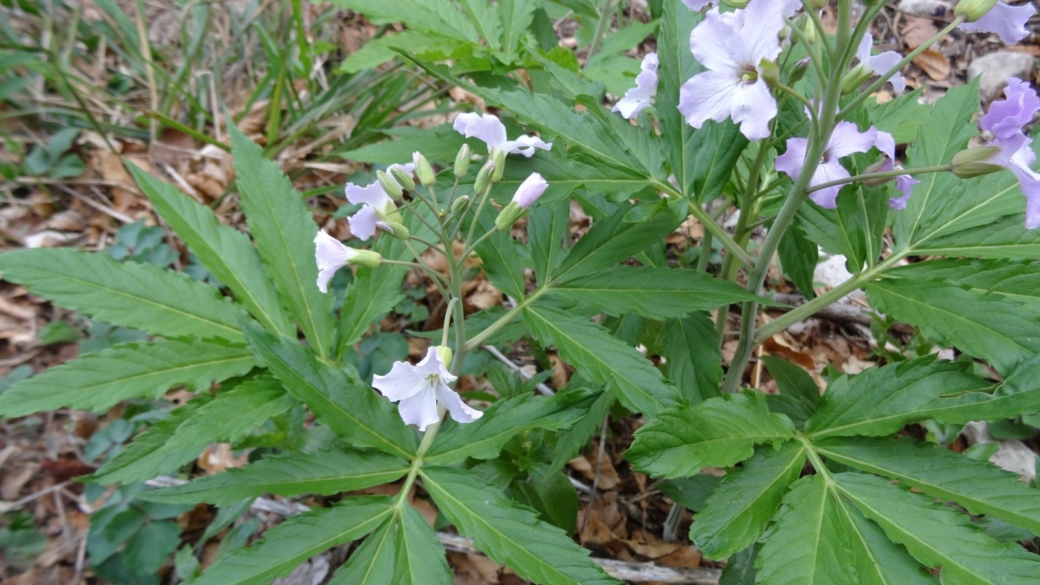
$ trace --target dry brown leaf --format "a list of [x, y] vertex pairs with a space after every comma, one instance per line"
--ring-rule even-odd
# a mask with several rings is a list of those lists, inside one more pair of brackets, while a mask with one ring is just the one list
[[905, 16], [904, 25], [901, 30], [901, 40], [911, 49], [915, 49], [923, 44], [937, 34], [938, 30], [935, 25], [932, 19], [909, 16]]
[[943, 54], [933, 50], [926, 50], [913, 60], [913, 63], [920, 68], [932, 79], [938, 81], [947, 79], [950, 75], [951, 71], [951, 65], [949, 61]]
[[768, 354], [783, 358], [802, 367], [807, 370], [812, 371], [816, 370], [816, 364], [813, 357], [792, 347], [789, 343], [776, 335], [764, 341], [763, 348]]
[[198, 460], [198, 465], [209, 475], [213, 475], [224, 471], [229, 468], [237, 468], [245, 466], [248, 462], [248, 452], [235, 458], [230, 444], [226, 443], [219, 443], [214, 445], [210, 445], [200, 456]]

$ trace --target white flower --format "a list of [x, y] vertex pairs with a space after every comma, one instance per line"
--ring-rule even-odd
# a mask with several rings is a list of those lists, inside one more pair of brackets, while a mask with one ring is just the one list
[[466, 405], [457, 393], [448, 386], [458, 379], [449, 372], [441, 361], [436, 347], [431, 347], [422, 361], [415, 365], [397, 361], [386, 376], [374, 376], [372, 386], [392, 402], [399, 402], [399, 413], [404, 423], [417, 425], [420, 431], [425, 431], [428, 426], [439, 421], [438, 403], [445, 408], [456, 422], [469, 423], [479, 419], [484, 413]]
[[322, 293], [327, 293], [328, 283], [339, 269], [349, 265], [376, 267], [381, 263], [382, 258], [378, 253], [366, 250], [358, 250], [348, 247], [328, 234], [324, 230], [320, 230], [314, 240], [316, 247], [316, 261], [319, 272], [317, 280], [317, 286]]
[[521, 136], [512, 141], [508, 141], [505, 127], [496, 116], [489, 114], [462, 113], [454, 119], [454, 129], [468, 138], [475, 137], [485, 142], [493, 159], [494, 152], [502, 152], [506, 154], [521, 154], [529, 158], [534, 154], [535, 149], [550, 150], [553, 143], [547, 143], [534, 136]]
[[628, 90], [623, 98], [616, 103], [612, 109], [613, 112], [618, 112], [626, 119], [630, 119], [652, 104], [658, 85], [658, 77], [657, 72], [659, 61], [656, 53], [648, 53], [641, 62], [641, 73], [635, 78], [636, 86]]

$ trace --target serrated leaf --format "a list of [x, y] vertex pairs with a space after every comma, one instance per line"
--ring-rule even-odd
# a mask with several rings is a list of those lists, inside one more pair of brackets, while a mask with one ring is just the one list
[[695, 475], [705, 466], [728, 467], [753, 455], [755, 445], [766, 443], [778, 447], [794, 434], [794, 426], [787, 417], [769, 412], [764, 395], [758, 392], [749, 392], [713, 398], [693, 407], [682, 405], [660, 413], [646, 425], [636, 431], [634, 443], [624, 456], [636, 469], [657, 477], [675, 478]]
[[[372, 323], [393, 309], [403, 299], [402, 282], [409, 269], [409, 266], [391, 265], [382, 265], [376, 268], [359, 268], [352, 283], [347, 289], [341, 312], [337, 346], [340, 354], [347, 347], [360, 341]], [[401, 260], [407, 249], [394, 238], [380, 238], [372, 249], [389, 259]]]
[[561, 201], [552, 206], [542, 205], [537, 206], [530, 211], [527, 223], [527, 230], [531, 256], [537, 281], [541, 283], [548, 282], [552, 276], [564, 250], [564, 237], [569, 238], [570, 217], [569, 210], [569, 201]]
[[733, 283], [718, 279], [706, 273], [690, 270], [655, 267], [614, 266], [602, 269], [587, 275], [568, 279], [560, 284], [553, 285], [549, 290], [550, 296], [588, 305], [599, 311], [614, 315], [633, 313], [654, 319], [680, 318], [696, 311], [705, 311], [739, 302], [759, 299]]
[[523, 578], [540, 583], [587, 585], [618, 583], [588, 558], [589, 551], [578, 546], [561, 530], [539, 520], [534, 512], [513, 502], [491, 486], [467, 471], [440, 467], [425, 467], [420, 472], [427, 488], [441, 512], [455, 524], [461, 534], [474, 538], [475, 545], [498, 563], [507, 565]]
[[987, 462], [977, 461], [936, 445], [903, 440], [860, 438], [827, 440], [814, 446], [818, 453], [828, 458], [862, 470], [892, 478], [944, 501], [955, 501], [974, 515], [990, 515], [1040, 534], [1040, 491], [1019, 480], [1019, 476], [1007, 472]]
[[605, 391], [600, 393], [591, 406], [588, 413], [569, 430], [558, 433], [557, 441], [553, 451], [553, 457], [546, 474], [556, 473], [586, 445], [591, 437], [602, 428], [602, 422], [613, 407], [616, 401], [615, 395]]
[[181, 529], [175, 521], [147, 522], [126, 544], [122, 552], [122, 557], [126, 566], [138, 575], [146, 575], [154, 573], [164, 564], [177, 548], [180, 541]]
[[[811, 299], [814, 295], [814, 272], [819, 260], [819, 248], [816, 242], [809, 238], [799, 224], [795, 221], [784, 235], [778, 248], [779, 259], [783, 269], [783, 273], [790, 279], [807, 298]], [[810, 204], [800, 206], [800, 210], [809, 208]]]
[[334, 546], [352, 541], [367, 534], [392, 515], [394, 499], [381, 496], [350, 498], [334, 505], [291, 517], [266, 532], [263, 538], [250, 547], [237, 550], [206, 569], [193, 585], [268, 585], [273, 579], [286, 575], [306, 560]]
[[757, 580], [761, 583], [837, 584], [856, 583], [857, 579], [852, 570], [856, 560], [852, 556], [854, 550], [850, 547], [837, 510], [837, 497], [826, 478], [817, 475], [804, 477], [796, 482], [783, 500], [784, 504], [773, 527], [763, 538], [763, 544], [757, 560]]
[[1036, 278], [1040, 271], [1040, 262], [1032, 261], [946, 259], [925, 261], [895, 268], [885, 273], [887, 277], [913, 281], [928, 279], [936, 279], [960, 286], [968, 290], [982, 294], [990, 294], [1017, 304], [1032, 314], [1040, 314], [1040, 278]]
[[493, 49], [501, 49], [502, 24], [497, 7], [483, 0], [460, 0], [459, 5], [469, 18], [470, 22], [475, 26], [480, 37]]
[[660, 372], [636, 350], [613, 337], [604, 329], [588, 320], [557, 309], [536, 306], [524, 308], [524, 319], [532, 333], [544, 347], [555, 346], [564, 360], [579, 368], [583, 375], [599, 384], [610, 384], [610, 388], [629, 409], [652, 415], [679, 402], [679, 392], [664, 381]]
[[209, 341], [186, 341], [162, 339], [148, 343], [121, 345], [95, 353], [90, 353], [72, 361], [49, 369], [33, 377], [14, 384], [0, 396], [0, 413], [10, 417], [63, 408], [103, 411], [123, 400], [134, 398], [157, 399], [174, 386], [184, 385], [191, 389], [206, 390], [213, 383], [246, 373], [257, 364], [247, 348]]
[[254, 353], [284, 385], [287, 391], [300, 401], [308, 405], [318, 418], [337, 434], [358, 446], [375, 448], [390, 454], [410, 458], [419, 446], [415, 431], [404, 425], [394, 406], [358, 380], [350, 378], [346, 373], [320, 362], [312, 352], [291, 339], [277, 338], [255, 325], [247, 324], [244, 332]]
[[889, 541], [882, 529], [875, 523], [865, 518], [859, 510], [843, 499], [839, 499], [837, 508], [856, 564], [854, 568], [859, 579], [860, 585], [938, 585], [938, 580], [917, 563], [902, 546]]
[[992, 295], [966, 289], [956, 284], [938, 280], [918, 280], [886, 279], [869, 284], [865, 287], [872, 307], [892, 317], [919, 327], [925, 335], [946, 342], [971, 355], [988, 361], [1002, 374], [1007, 374], [1018, 365], [1040, 353], [1040, 317], [1021, 310], [1020, 304]]
[[367, 538], [351, 555], [345, 564], [335, 571], [328, 585], [385, 585], [393, 578], [397, 531], [395, 517], [390, 517]]
[[1010, 215], [989, 224], [960, 231], [956, 233], [932, 239], [922, 244], [915, 245], [913, 249], [922, 255], [1020, 259], [1034, 259], [1040, 256], [1040, 230], [1028, 230], [1024, 227], [1022, 219], [1019, 215]]
[[267, 457], [241, 468], [230, 468], [226, 472], [200, 478], [185, 484], [147, 492], [139, 497], [156, 502], [193, 504], [201, 502], [219, 506], [231, 504], [243, 499], [252, 498], [268, 493], [283, 496], [295, 496], [309, 493], [328, 495], [362, 489], [395, 481], [408, 472], [409, 464], [404, 459], [373, 451], [344, 451], [331, 450], [312, 453], [293, 453], [282, 456]]
[[[634, 175], [629, 171], [594, 163], [587, 163], [574, 156], [568, 156], [561, 145], [549, 152], [539, 151], [531, 158], [513, 157], [508, 160], [503, 179], [493, 186], [490, 197], [502, 203], [508, 202], [519, 186], [530, 174], [538, 172], [550, 185], [538, 202], [538, 206], [552, 205], [566, 199], [575, 188], [584, 188], [589, 191], [606, 194], [613, 200], [622, 199], [648, 187], [650, 183], [646, 176]], [[467, 182], [471, 183], [475, 173], [471, 172]]]
[[376, 24], [388, 24], [403, 23], [414, 29], [436, 32], [457, 39], [478, 43], [480, 38], [471, 22], [448, 0], [337, 0], [333, 3], [364, 14], [368, 20]]
[[107, 254], [81, 252], [70, 249], [47, 249], [39, 248], [0, 253], [0, 271], [5, 280], [23, 285], [31, 292], [66, 308], [75, 310], [103, 322], [165, 336], [219, 337], [233, 341], [242, 341], [238, 320], [245, 312], [222, 296], [216, 288], [185, 275], [153, 265], [135, 262], [120, 263]]
[[776, 383], [780, 392], [808, 403], [813, 408], [819, 403], [821, 396], [819, 389], [811, 375], [800, 367], [780, 358], [772, 356], [762, 356], [761, 359]]
[[211, 209], [195, 201], [171, 185], [152, 176], [131, 163], [127, 166], [137, 183], [148, 197], [156, 211], [185, 243], [209, 272], [234, 292], [236, 300], [264, 325], [280, 335], [289, 335], [295, 332], [295, 326], [284, 310], [257, 252], [246, 233], [221, 224]]
[[929, 496], [913, 493], [882, 478], [854, 473], [843, 473], [833, 476], [838, 489], [868, 518], [877, 523], [891, 540], [906, 547], [910, 554], [927, 567], [941, 567], [940, 578], [943, 584], [985, 584], [1028, 583], [1034, 581], [1040, 572], [1040, 558], [1027, 552], [1015, 543], [1000, 543], [986, 536], [964, 515], [950, 507], [933, 501]]
[[495, 228], [494, 210], [490, 209], [480, 216], [471, 220], [480, 222], [474, 237], [480, 237], [491, 231], [491, 235], [485, 238], [476, 246], [476, 251], [482, 262], [482, 267], [491, 283], [507, 295], [516, 299], [522, 299], [525, 292], [525, 283], [517, 252], [517, 247], [508, 230], [499, 230]]
[[634, 257], [672, 231], [677, 227], [678, 221], [666, 210], [654, 214], [648, 220], [641, 222], [626, 222], [625, 219], [631, 208], [623, 207], [610, 216], [597, 222], [578, 242], [569, 252], [558, 268], [552, 282], [555, 285], [614, 266], [625, 260]]
[[538, 0], [501, 0], [497, 5], [502, 19], [501, 46], [503, 51], [510, 55], [516, 55], [518, 51], [521, 37], [526, 33], [531, 24], [535, 10], [539, 5]]
[[437, 535], [418, 511], [410, 505], [403, 505], [398, 525], [397, 544], [395, 555], [395, 570], [392, 585], [452, 585], [454, 576], [446, 561], [444, 548], [437, 539]]
[[195, 459], [207, 445], [216, 442], [231, 442], [239, 439], [271, 418], [288, 410], [296, 403], [274, 379], [263, 377], [242, 383], [213, 397], [205, 396], [194, 399], [140, 435], [126, 448], [88, 479], [97, 483], [129, 483], [148, 480], [162, 473], [169, 472]]
[[703, 509], [696, 514], [688, 536], [709, 559], [722, 560], [754, 543], [763, 532], [771, 518], [775, 515], [782, 499], [790, 486], [799, 477], [805, 458], [803, 446], [795, 442], [787, 442], [778, 449], [770, 447], [760, 447], [754, 456], [745, 462], [742, 468], [730, 470], [708, 499]]
[[580, 389], [572, 391], [563, 391], [549, 397], [526, 394], [497, 402], [488, 409], [480, 419], [468, 424], [446, 423], [444, 431], [439, 434], [431, 448], [423, 458], [424, 462], [443, 465], [463, 461], [467, 458], [488, 459], [496, 457], [509, 439], [522, 431], [535, 428], [554, 430], [570, 427], [587, 413], [598, 394], [588, 390]]
[[664, 326], [661, 354], [665, 359], [663, 370], [668, 378], [678, 387], [684, 398], [695, 404], [706, 399], [719, 396], [719, 385], [723, 377], [722, 358], [714, 323], [706, 314], [698, 313], [683, 319], [672, 319], [667, 321]]
[[232, 151], [242, 206], [251, 232], [274, 285], [307, 338], [320, 356], [326, 357], [330, 355], [333, 331], [331, 315], [334, 297], [320, 293], [316, 285], [318, 272], [316, 264], [314, 239], [319, 229], [303, 199], [275, 162], [265, 158], [262, 149], [231, 124], [229, 131], [232, 141]]

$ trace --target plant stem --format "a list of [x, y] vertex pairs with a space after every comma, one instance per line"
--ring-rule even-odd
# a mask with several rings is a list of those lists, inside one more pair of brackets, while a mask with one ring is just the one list
[[946, 172], [952, 170], [952, 165], [948, 163], [944, 165], [906, 169], [899, 169], [888, 171], [859, 175], [825, 183], [814, 186], [806, 189], [810, 193], [835, 186], [844, 185], [851, 183], [876, 179], [888, 179], [906, 175]]
[[[738, 245], [728, 233], [711, 218], [709, 214], [693, 200], [689, 207], [690, 212], [704, 227], [729, 253], [737, 257], [743, 267], [749, 268], [754, 265], [754, 260], [742, 247]], [[669, 184], [660, 182], [654, 182], [654, 186], [676, 199], [684, 197], [681, 193]]]
[[756, 345], [763, 342], [770, 337], [813, 315], [859, 288], [893, 266], [905, 257], [905, 253], [897, 253], [880, 264], [858, 274], [823, 294], [762, 326], [756, 331], [754, 341]]
[[504, 315], [494, 323], [471, 339], [466, 342], [465, 347], [467, 351], [472, 349], [480, 345], [489, 337], [500, 330], [522, 312], [524, 308], [533, 303], [550, 289], [543, 286], [536, 290]]
[[602, 38], [606, 31], [612, 13], [614, 0], [605, 0], [601, 8], [599, 16], [592, 41], [591, 41], [588, 54], [586, 58], [586, 67], [599, 49]]

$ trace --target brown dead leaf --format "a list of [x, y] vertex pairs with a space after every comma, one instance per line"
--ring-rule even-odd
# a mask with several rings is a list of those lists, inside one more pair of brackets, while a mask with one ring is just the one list
[[139, 202], [138, 193], [135, 182], [123, 166], [123, 158], [107, 150], [92, 151], [92, 159], [96, 162], [95, 167], [100, 173], [103, 179], [120, 185], [109, 188], [113, 199], [113, 206], [115, 210], [124, 213]]
[[945, 80], [950, 76], [951, 70], [951, 65], [949, 61], [943, 54], [933, 50], [926, 50], [912, 61], [913, 63], [920, 68], [932, 79], [938, 81]]
[[549, 354], [549, 360], [553, 367], [553, 372], [550, 378], [554, 388], [564, 388], [567, 384], [569, 380], [569, 376], [567, 368], [563, 361], [555, 354]]
[[620, 481], [616, 470], [611, 462], [605, 450], [602, 452], [597, 448], [584, 455], [568, 461], [568, 466], [582, 474], [587, 479], [595, 482], [597, 469], [596, 462], [597, 454], [602, 454], [599, 466], [599, 476], [597, 487], [605, 490], [609, 490], [616, 486]]
[[905, 16], [904, 24], [900, 32], [902, 41], [911, 49], [915, 49], [923, 44], [939, 32], [932, 19], [909, 16]]
[[41, 462], [41, 467], [55, 478], [59, 482], [91, 473], [95, 468], [80, 461], [73, 459], [60, 459], [56, 460], [45, 460]]
[[0, 496], [5, 500], [9, 501], [17, 499], [22, 489], [36, 474], [40, 466], [30, 463], [16, 473], [11, 473], [5, 476], [0, 486]]
[[200, 456], [198, 460], [198, 465], [209, 475], [213, 475], [224, 471], [229, 468], [237, 468], [245, 466], [248, 462], [248, 453], [244, 453], [236, 458], [229, 443], [219, 443], [214, 445], [210, 445]]
[[695, 546], [684, 546], [673, 553], [658, 559], [655, 562], [660, 565], [677, 568], [696, 568], [700, 566], [702, 561], [702, 553]]
[[807, 370], [812, 371], [816, 370], [816, 364], [813, 357], [794, 348], [786, 341], [779, 336], [773, 336], [763, 342], [763, 348], [768, 354], [783, 358], [802, 367]]

